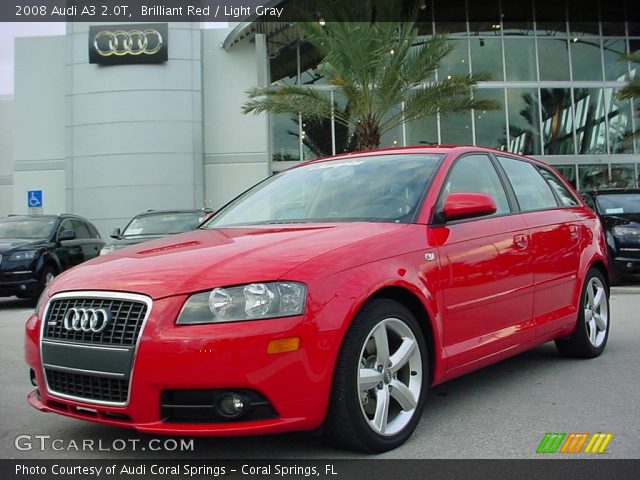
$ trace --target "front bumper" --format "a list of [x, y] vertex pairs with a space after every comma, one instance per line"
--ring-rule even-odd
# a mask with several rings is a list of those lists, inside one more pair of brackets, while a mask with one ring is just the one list
[[[35, 373], [38, 389], [29, 394], [28, 401], [34, 408], [79, 419], [135, 429], [139, 431], [160, 434], [209, 435], [239, 435], [315, 429], [322, 423], [326, 410], [333, 366], [339, 345], [339, 332], [335, 330], [321, 332], [316, 325], [318, 318], [294, 317], [213, 325], [176, 326], [175, 321], [186, 296], [155, 300], [147, 323], [142, 332], [132, 368], [129, 397], [126, 406], [113, 406], [64, 398], [48, 391], [41, 362], [40, 337], [40, 323], [35, 315], [28, 320], [25, 343], [26, 360]], [[255, 391], [268, 400], [275, 413], [274, 417], [258, 420], [237, 420], [191, 423], [167, 422], [161, 415], [161, 395], [164, 390], [186, 390], [209, 389], [245, 389]], [[301, 346], [295, 351], [272, 354], [266, 352], [270, 340], [299, 337]]]
[[14, 295], [23, 296], [32, 296], [36, 294], [39, 286], [39, 282], [37, 278], [35, 278], [35, 273], [31, 271], [20, 272], [4, 272], [0, 271], [0, 296], [10, 296]]

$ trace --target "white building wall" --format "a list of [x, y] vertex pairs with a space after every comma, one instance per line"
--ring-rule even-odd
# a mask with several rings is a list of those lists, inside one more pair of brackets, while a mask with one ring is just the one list
[[0, 96], [0, 217], [13, 212], [13, 151], [14, 119], [14, 105], [12, 96]]
[[258, 85], [266, 85], [267, 77], [265, 42], [263, 35], [256, 35], [256, 42], [242, 41], [227, 52], [220, 47], [230, 30], [203, 30], [204, 114], [204, 126], [205, 201], [208, 207], [218, 208], [241, 192], [270, 174], [268, 147], [268, 115], [242, 115], [241, 108], [246, 98], [246, 91]]
[[198, 23], [169, 23], [168, 62], [160, 64], [102, 66], [88, 63], [89, 24], [79, 23], [67, 24], [68, 46], [66, 64], [66, 202], [69, 209], [92, 220], [105, 237], [113, 227], [123, 227], [132, 216], [148, 209], [191, 208], [203, 206], [201, 34]]
[[17, 38], [15, 42], [15, 87], [14, 94], [13, 131], [14, 145], [12, 213], [27, 213], [27, 191], [32, 190], [43, 190], [43, 213], [61, 213], [67, 211], [64, 198], [65, 138], [65, 51], [66, 41], [64, 36], [50, 36], [52, 37]]

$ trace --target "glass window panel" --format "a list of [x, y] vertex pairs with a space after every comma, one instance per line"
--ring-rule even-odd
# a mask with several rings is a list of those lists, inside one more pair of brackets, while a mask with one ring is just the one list
[[545, 168], [539, 168], [539, 170], [542, 175], [554, 191], [561, 201], [562, 205], [566, 206], [570, 206], [577, 205], [578, 203], [573, 195], [561, 181], [552, 172]]
[[449, 75], [454, 75], [469, 74], [468, 39], [458, 39], [456, 40], [450, 40], [450, 42], [454, 48], [449, 54], [440, 61], [438, 72], [439, 79], [445, 79]]
[[535, 0], [535, 9], [536, 29], [537, 35], [552, 36], [566, 36], [566, 13], [564, 0]]
[[303, 146], [303, 159], [308, 160], [332, 155], [331, 119], [317, 119], [303, 118], [300, 136]]
[[299, 129], [297, 117], [293, 117], [283, 114], [275, 114], [271, 118], [273, 141], [273, 161], [296, 161], [300, 160]]
[[533, 5], [531, 0], [521, 0], [517, 2], [502, 1], [502, 9], [503, 31], [504, 35], [517, 35], [526, 36], [533, 35]]
[[[613, 1], [609, 0], [600, 0], [600, 16], [603, 35], [608, 36], [623, 36], [626, 34], [625, 29], [624, 12], [626, 9], [627, 17], [637, 17], [637, 5], [633, 5], [634, 0], [625, 2], [624, 0], [617, 0]], [[633, 14], [634, 10], [636, 11], [636, 15]]]
[[574, 89], [575, 113], [575, 124], [577, 140], [578, 154], [606, 154], [606, 134], [605, 115], [603, 97], [603, 89]]
[[538, 89], [508, 88], [507, 93], [508, 111], [509, 131], [510, 137], [508, 150], [515, 153], [522, 154], [540, 154], [540, 131]]
[[576, 181], [576, 169], [575, 165], [552, 165], [574, 188], [577, 188]]
[[479, 154], [466, 155], [456, 161], [451, 171], [444, 189], [438, 204], [442, 205], [449, 193], [480, 193], [491, 196], [496, 204], [496, 210], [495, 215], [510, 213], [510, 208], [506, 193], [494, 166], [488, 156]]
[[445, 115], [441, 115], [440, 119], [441, 125], [441, 130], [442, 144], [449, 145], [472, 145], [471, 113], [464, 112], [464, 113], [460, 113]]
[[438, 144], [437, 123], [437, 116], [433, 116], [411, 121], [406, 124], [407, 145], [434, 145]]
[[577, 1], [568, 1], [569, 32], [572, 37], [595, 36], [599, 36], [599, 11], [598, 0], [581, 0]]
[[592, 21], [571, 21], [569, 24], [569, 34], [571, 38], [578, 38], [594, 36], [599, 36], [600, 33], [599, 28], [599, 23]]
[[603, 38], [603, 50], [605, 74], [606, 80], [612, 80], [625, 81], [628, 77], [628, 65], [626, 61], [621, 61], [621, 57], [626, 51], [626, 42], [624, 39], [608, 38]]
[[470, 34], [475, 35], [482, 34], [486, 35], [500, 31], [500, 0], [475, 0], [471, 2], [467, 2]]
[[567, 39], [563, 38], [545, 38], [543, 39], [538, 39], [538, 52], [539, 58], [540, 80], [570, 80], [568, 61], [569, 63]]
[[506, 149], [506, 125], [504, 101], [504, 89], [477, 89], [475, 93], [477, 99], [492, 99], [498, 101], [503, 107], [499, 110], [492, 111], [474, 110], [475, 119], [476, 139], [477, 145], [502, 149]]
[[[403, 146], [403, 141], [402, 126], [400, 125], [386, 132], [381, 136], [380, 145], [382, 147], [396, 147]], [[400, 113], [400, 107], [397, 107], [390, 110], [388, 114], [383, 118], [382, 125], [385, 120], [399, 113]]]
[[600, 40], [596, 38], [586, 37], [577, 41], [572, 40], [570, 45], [571, 51], [573, 81], [601, 81], [602, 77]]
[[500, 38], [470, 38], [472, 69], [473, 73], [484, 72], [491, 74], [491, 80], [498, 81], [504, 80], [502, 60], [502, 42]]
[[498, 156], [498, 160], [505, 171], [512, 186], [520, 207], [524, 211], [529, 211], [557, 207], [558, 204], [549, 185], [543, 178], [540, 173], [531, 163], [510, 158]]
[[632, 54], [640, 50], [640, 39], [629, 39], [629, 52]]
[[627, 100], [623, 101], [617, 100], [616, 95], [617, 90], [610, 88], [604, 88], [604, 108], [609, 120], [609, 127], [608, 136], [610, 148], [610, 153], [633, 153], [633, 143], [629, 137], [632, 125], [631, 116], [631, 103]]
[[426, 2], [428, 8], [431, 3], [433, 3], [435, 20], [435, 27], [436, 33], [441, 33], [455, 35], [467, 35], [466, 14], [466, 2], [463, 0], [434, 0], [430, 2]]
[[[335, 121], [335, 148], [336, 154], [339, 154], [354, 151], [356, 147], [356, 140], [351, 129], [338, 121]], [[334, 92], [334, 109], [337, 115], [343, 117], [348, 117], [348, 107], [346, 98], [340, 92]]]
[[605, 187], [609, 183], [608, 174], [608, 169], [607, 165], [597, 164], [592, 165], [579, 165], [578, 168], [580, 191], [587, 191], [600, 189]]
[[615, 188], [636, 188], [635, 164], [611, 164], [611, 176], [610, 187]]
[[535, 57], [535, 45], [533, 39], [525, 38], [505, 38], [504, 41], [506, 69], [506, 80], [511, 81], [525, 81], [537, 79]]
[[573, 113], [571, 107], [571, 93], [570, 89], [542, 89], [541, 94], [542, 116], [542, 132], [544, 144], [544, 154], [575, 154], [575, 148], [573, 134]]
[[628, 26], [629, 36], [640, 36], [640, 22], [632, 21], [628, 21]]

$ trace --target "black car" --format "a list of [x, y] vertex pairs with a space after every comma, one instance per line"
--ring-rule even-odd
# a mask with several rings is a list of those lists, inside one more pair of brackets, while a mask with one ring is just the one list
[[116, 227], [110, 235], [114, 241], [102, 249], [99, 254], [103, 255], [128, 246], [170, 235], [193, 230], [210, 217], [214, 212], [210, 209], [191, 209], [187, 210], [169, 210], [163, 211], [151, 210], [136, 216], [130, 221], [123, 231]]
[[21, 298], [37, 298], [46, 285], [57, 275], [72, 267], [97, 256], [104, 244], [95, 226], [82, 217], [67, 214], [56, 215], [21, 216], [15, 215], [0, 218], [0, 296], [17, 296]]
[[611, 189], [582, 193], [586, 203], [598, 214], [605, 230], [611, 269], [611, 280], [613, 284], [619, 284], [623, 278], [627, 274], [640, 272], [640, 189]]

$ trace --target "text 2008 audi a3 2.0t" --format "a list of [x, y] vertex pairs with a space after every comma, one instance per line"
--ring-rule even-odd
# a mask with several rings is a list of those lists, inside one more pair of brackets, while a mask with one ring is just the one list
[[587, 358], [600, 355], [605, 347], [609, 330], [609, 288], [605, 242], [598, 218], [553, 170], [537, 161], [497, 151], [471, 147], [421, 147], [360, 153], [307, 163], [267, 179], [232, 201], [198, 230], [139, 245], [88, 262], [60, 276], [47, 288], [26, 327], [26, 355], [35, 389], [27, 399], [38, 410], [155, 433], [198, 435], [233, 435], [312, 430], [322, 426], [328, 437], [343, 446], [364, 451], [383, 451], [401, 445], [417, 427], [428, 387], [554, 339], [561, 354]]

